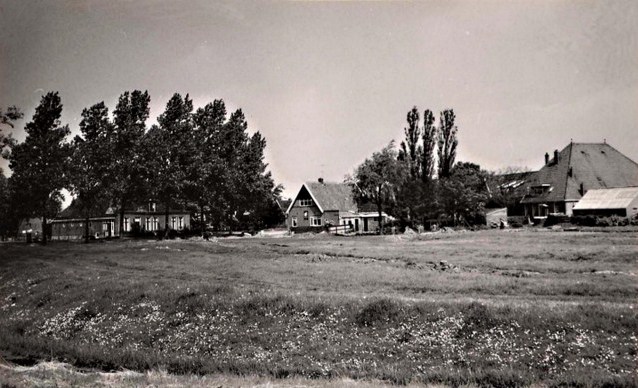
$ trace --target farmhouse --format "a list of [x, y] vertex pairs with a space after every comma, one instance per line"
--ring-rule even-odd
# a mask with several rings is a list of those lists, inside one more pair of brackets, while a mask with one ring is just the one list
[[[318, 230], [327, 226], [345, 226], [350, 230], [358, 232], [375, 232], [379, 227], [379, 217], [378, 212], [358, 206], [354, 199], [352, 185], [345, 183], [326, 183], [321, 178], [316, 182], [307, 182], [303, 184], [298, 193], [290, 204], [287, 211], [287, 226], [292, 230]], [[381, 213], [385, 223], [390, 217], [385, 213]]]
[[623, 188], [599, 189], [589, 190], [577, 204], [573, 207], [573, 214], [579, 216], [591, 215], [596, 216], [611, 216], [613, 215], [633, 218], [638, 216], [638, 187], [627, 187]]
[[526, 193], [520, 202], [524, 207], [525, 217], [538, 218], [543, 218], [552, 213], [560, 213], [572, 216], [574, 207], [589, 190], [638, 186], [638, 165], [633, 161], [606, 143], [570, 143], [561, 151], [555, 150], [551, 160], [549, 154], [545, 153], [545, 165], [538, 171], [530, 175], [525, 182]]
[[[106, 238], [124, 235], [154, 233], [165, 229], [165, 208], [150, 200], [148, 204], [127, 208], [124, 213], [123, 233], [120, 233], [119, 226], [120, 213], [109, 207], [99, 208], [90, 213], [89, 222], [89, 235], [98, 238]], [[75, 199], [58, 217], [50, 221], [50, 235], [52, 239], [70, 240], [83, 238], [85, 231], [86, 217], [79, 202]], [[169, 229], [180, 230], [190, 228], [190, 212], [170, 208], [169, 213]]]

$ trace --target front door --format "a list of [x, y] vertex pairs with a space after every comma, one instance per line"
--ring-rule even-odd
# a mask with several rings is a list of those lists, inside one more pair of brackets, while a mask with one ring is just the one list
[[368, 218], [364, 218], [363, 221], [363, 228], [364, 228], [363, 230], [364, 232], [368, 232], [369, 231]]
[[359, 231], [359, 219], [355, 219], [355, 231]]

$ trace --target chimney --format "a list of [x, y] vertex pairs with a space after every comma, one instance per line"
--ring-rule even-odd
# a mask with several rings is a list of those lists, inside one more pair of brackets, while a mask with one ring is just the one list
[[560, 151], [556, 150], [554, 152], [554, 164], [558, 164], [559, 158], [559, 152]]
[[548, 165], [549, 163], [549, 155], [546, 151], [545, 156], [545, 165]]
[[324, 179], [320, 177], [319, 179], [318, 177], [318, 182], [322, 184], [324, 183]]

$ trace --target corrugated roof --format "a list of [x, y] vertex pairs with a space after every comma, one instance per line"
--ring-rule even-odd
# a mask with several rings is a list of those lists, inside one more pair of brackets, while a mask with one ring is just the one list
[[551, 186], [552, 190], [541, 194], [535, 194], [531, 191], [523, 198], [522, 203], [560, 202], [566, 200], [577, 200], [582, 197], [580, 190], [582, 184], [585, 191], [594, 189], [638, 186], [638, 165], [633, 161], [606, 143], [571, 143], [560, 152], [557, 161], [553, 158], [549, 163], [528, 178], [525, 185], [527, 191], [532, 187], [547, 184]]
[[326, 182], [322, 183], [318, 182], [306, 182], [305, 186], [324, 213], [326, 211], [357, 212], [357, 206], [352, 191], [352, 185], [345, 183], [332, 183]]
[[623, 188], [599, 189], [589, 190], [574, 207], [574, 210], [610, 209], [618, 209], [627, 208], [638, 196], [638, 187], [627, 187]]

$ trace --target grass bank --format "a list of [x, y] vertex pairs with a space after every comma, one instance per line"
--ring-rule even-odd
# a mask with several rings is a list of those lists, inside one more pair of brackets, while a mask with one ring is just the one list
[[[114, 371], [125, 369], [137, 371], [160, 370], [173, 374], [244, 376], [267, 376], [271, 378], [349, 379], [392, 383], [497, 386], [526, 386], [540, 383], [552, 386], [637, 386], [637, 364], [635, 259], [629, 253], [636, 248], [635, 235], [589, 235], [547, 234], [547, 242], [540, 244], [527, 234], [484, 232], [441, 238], [332, 238], [219, 241], [215, 243], [169, 242], [122, 242], [90, 245], [8, 246], [0, 255], [0, 312], [0, 350], [5, 359], [24, 364], [45, 360], [60, 360], [78, 367]], [[564, 292], [579, 284], [589, 292]], [[442, 256], [452, 265], [441, 266]]]

